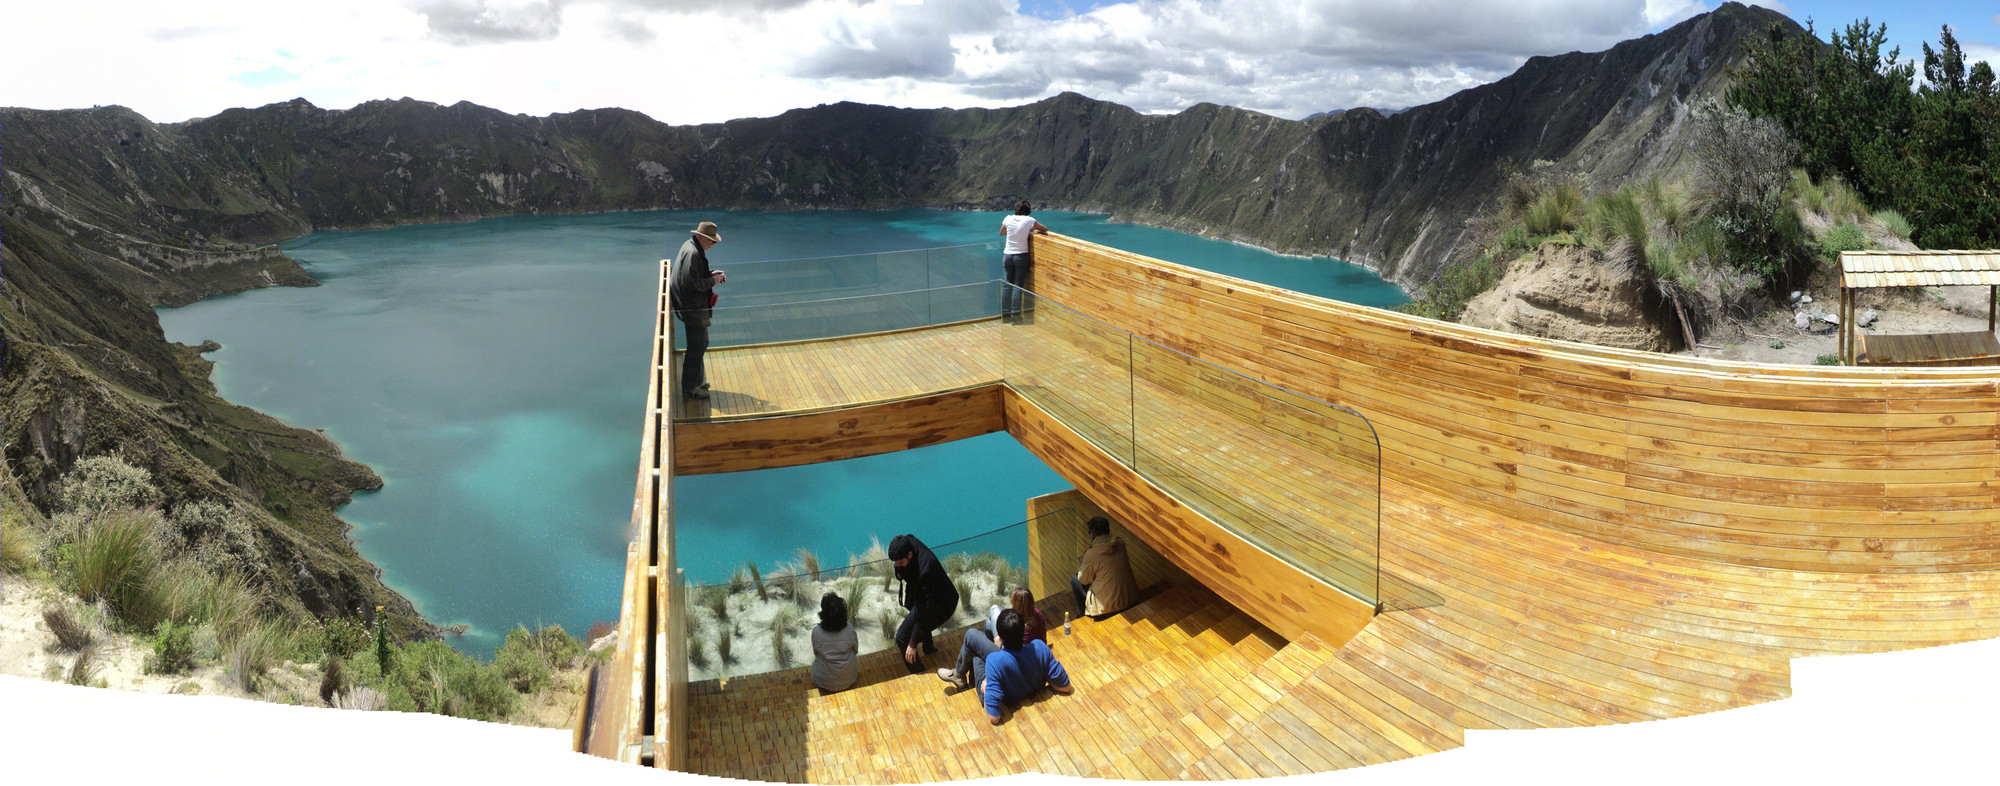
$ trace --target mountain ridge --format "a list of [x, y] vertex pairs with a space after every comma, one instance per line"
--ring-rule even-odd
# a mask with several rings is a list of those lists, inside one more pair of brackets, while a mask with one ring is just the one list
[[719, 123], [672, 127], [627, 109], [592, 109], [535, 118], [460, 102], [446, 106], [404, 98], [327, 111], [302, 99], [161, 125], [122, 107], [68, 110], [0, 109], [8, 145], [0, 217], [8, 277], [0, 318], [5, 330], [6, 460], [24, 495], [45, 512], [54, 504], [54, 484], [78, 458], [104, 451], [153, 456], [150, 471], [184, 488], [183, 499], [223, 497], [268, 513], [264, 537], [314, 565], [267, 577], [315, 614], [350, 612], [381, 601], [409, 610], [351, 550], [332, 511], [350, 493], [381, 482], [317, 434], [262, 421], [214, 397], [197, 352], [168, 345], [148, 308], [269, 285], [311, 286], [317, 281], [269, 243], [322, 229], [354, 229], [512, 214], [703, 208], [776, 210], [911, 207], [1000, 210], [1021, 199], [1255, 245], [1285, 254], [1337, 257], [1366, 266], [1408, 290], [1420, 285], [1469, 241], [1465, 222], [1490, 203], [1504, 181], [1503, 164], [1547, 159], [1579, 169], [1595, 187], [1683, 166], [1680, 133], [1693, 102], [1718, 92], [1745, 39], [1774, 24], [1800, 29], [1781, 14], [1734, 4], [1601, 52], [1533, 57], [1509, 77], [1390, 115], [1362, 107], [1300, 122], [1207, 103], [1161, 117], [1071, 93], [1008, 109], [906, 109], [844, 102]]

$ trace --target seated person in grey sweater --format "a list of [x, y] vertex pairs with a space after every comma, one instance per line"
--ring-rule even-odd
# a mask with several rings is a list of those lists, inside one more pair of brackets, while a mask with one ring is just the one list
[[820, 623], [811, 630], [810, 635], [814, 658], [811, 668], [811, 679], [816, 686], [825, 691], [839, 691], [854, 686], [858, 677], [858, 639], [854, 626], [849, 622], [846, 602], [836, 594], [828, 593], [821, 598]]

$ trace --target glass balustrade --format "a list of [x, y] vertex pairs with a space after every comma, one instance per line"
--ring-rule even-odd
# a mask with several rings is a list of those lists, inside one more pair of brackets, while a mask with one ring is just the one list
[[[882, 549], [891, 533], [860, 553], [837, 557], [801, 548], [781, 564], [743, 564], [727, 577], [705, 577], [708, 582], [688, 587], [686, 602], [691, 679], [739, 676], [807, 665], [813, 661], [810, 630], [818, 623], [823, 595], [838, 594], [847, 605], [863, 655], [893, 647], [893, 636], [905, 613], [900, 601], [901, 582], [894, 579], [894, 566]], [[1004, 606], [1013, 589], [1029, 585], [1028, 531], [1032, 528], [1062, 527], [1080, 533], [1084, 522], [1074, 508], [1066, 508], [954, 542], [926, 543], [952, 579], [961, 599], [953, 617], [937, 629], [939, 634], [986, 621], [990, 606]]]
[[[1218, 524], [1306, 572], [1370, 603], [1380, 603], [1379, 552], [1380, 447], [1370, 423], [1357, 412], [1299, 392], [1265, 383], [1123, 330], [1061, 303], [1023, 293], [1033, 309], [1014, 325], [998, 319], [1001, 292], [996, 243], [955, 248], [748, 264], [733, 268], [711, 328], [712, 352], [735, 346], [830, 339], [946, 325], [965, 327], [951, 351], [988, 379], [1000, 380], [1151, 483]], [[877, 400], [874, 395], [845, 386], [853, 401], [819, 401], [818, 408]], [[818, 602], [815, 594], [799, 607], [809, 620]]]

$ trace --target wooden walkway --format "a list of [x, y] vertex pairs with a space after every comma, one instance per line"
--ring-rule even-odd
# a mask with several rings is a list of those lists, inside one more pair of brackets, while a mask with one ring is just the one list
[[[1585, 726], [1684, 716], [1788, 696], [1791, 657], [1903, 649], [2000, 636], [2000, 574], [1865, 575], [1784, 571], [1668, 556], [1438, 504], [1421, 493], [1399, 485], [1385, 501], [1401, 524], [1385, 548], [1387, 566], [1437, 599], [1433, 606], [1382, 615], [1356, 638], [1336, 649], [1309, 637], [1288, 643], [1199, 586], [1173, 587], [1111, 621], [1081, 623], [1075, 636], [1051, 640], [1078, 688], [1072, 696], [1043, 695], [989, 728], [973, 695], [955, 693], [930, 674], [908, 675], [887, 651], [866, 657], [861, 685], [849, 691], [822, 696], [801, 669], [692, 686], [689, 770], [756, 780], [825, 783], [911, 783], [1031, 772], [1125, 779], [1231, 779], [1322, 772], [1400, 759], [1459, 746], [1465, 730]], [[941, 666], [959, 638], [952, 634], [926, 664]], [[1056, 597], [1043, 605], [1059, 612], [1069, 600]]]

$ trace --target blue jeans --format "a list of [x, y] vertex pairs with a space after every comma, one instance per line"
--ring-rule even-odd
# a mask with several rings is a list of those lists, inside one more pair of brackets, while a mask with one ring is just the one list
[[983, 629], [976, 626], [967, 630], [958, 657], [955, 673], [968, 681], [968, 685], [975, 688], [984, 677], [984, 664], [986, 656], [1001, 650]]
[[1006, 317], [1017, 317], [1023, 309], [1033, 305], [1028, 302], [1027, 279], [1032, 263], [1031, 254], [1010, 254], [1003, 257], [1003, 267], [1006, 282], [1009, 286], [1003, 288], [1001, 303], [1001, 316]]

